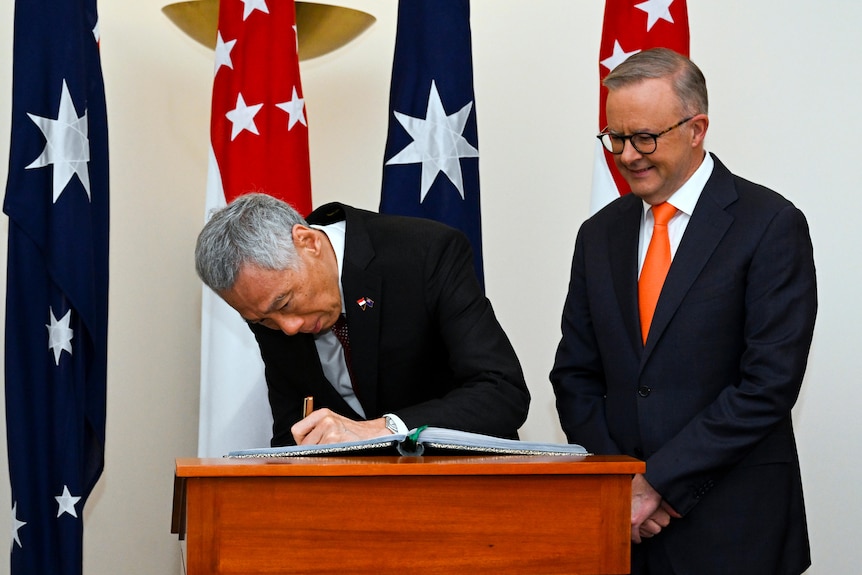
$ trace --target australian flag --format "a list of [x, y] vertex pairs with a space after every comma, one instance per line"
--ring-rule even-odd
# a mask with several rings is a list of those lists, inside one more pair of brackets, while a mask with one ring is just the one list
[[14, 21], [12, 122], [11, 145], [4, 211], [9, 217], [5, 353], [6, 424], [12, 500], [11, 574], [16, 575], [80, 575], [82, 569], [83, 507], [104, 467], [108, 286], [108, 150], [106, 109], [100, 59], [96, 0], [16, 0]]
[[384, 167], [380, 212], [422, 217], [440, 221], [463, 231], [473, 245], [475, 267], [480, 283], [484, 284], [482, 256], [477, 123], [474, 97], [469, 0], [400, 0], [390, 95], [390, 115]]

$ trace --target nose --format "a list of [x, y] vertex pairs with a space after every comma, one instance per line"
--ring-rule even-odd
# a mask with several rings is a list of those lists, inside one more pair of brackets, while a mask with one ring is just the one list
[[288, 335], [293, 336], [300, 332], [300, 331], [303, 326], [304, 322], [302, 318], [297, 316], [276, 316], [271, 319], [281, 331]]
[[618, 157], [624, 162], [631, 162], [640, 159], [643, 155], [636, 150], [630, 139], [626, 139], [628, 140], [624, 140], [624, 146], [622, 152]]

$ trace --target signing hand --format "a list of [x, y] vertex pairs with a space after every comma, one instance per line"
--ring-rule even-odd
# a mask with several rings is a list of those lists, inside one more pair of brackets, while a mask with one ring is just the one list
[[367, 439], [384, 436], [392, 433], [386, 428], [384, 418], [367, 421], [355, 421], [335, 413], [325, 407], [313, 412], [309, 415], [292, 426], [291, 431], [297, 445], [307, 445], [337, 443]]

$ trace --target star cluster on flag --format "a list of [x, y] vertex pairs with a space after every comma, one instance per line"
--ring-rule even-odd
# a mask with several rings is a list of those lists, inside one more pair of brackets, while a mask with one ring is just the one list
[[[89, 177], [90, 145], [88, 131], [87, 110], [79, 118], [65, 78], [63, 79], [56, 119], [28, 112], [27, 115], [41, 132], [45, 140], [45, 145], [40, 155], [24, 168], [29, 170], [53, 166], [50, 176], [52, 183], [52, 203], [56, 204], [63, 192], [67, 190], [73, 177], [77, 176], [89, 202], [90, 200], [90, 181]], [[62, 351], [73, 354], [72, 341], [74, 330], [70, 327], [73, 311], [70, 307], [59, 320], [49, 305], [48, 312], [50, 320], [45, 326], [48, 331], [47, 346], [52, 352], [55, 365], [59, 366]], [[71, 495], [68, 485], [64, 485], [62, 495], [54, 497], [58, 505], [57, 518], [66, 513], [78, 518], [74, 505], [83, 497]], [[18, 502], [14, 501], [12, 513], [12, 543], [24, 548], [18, 531], [28, 523], [18, 518]]]
[[[635, 3], [637, 0], [607, 0], [600, 59], [600, 63], [603, 68], [602, 77], [630, 56], [642, 50], [661, 46], [670, 48], [688, 54], [688, 29], [685, 0], [649, 0]], [[676, 29], [671, 7], [676, 2], [673, 10], [681, 12], [682, 16]], [[653, 28], [661, 21], [666, 23], [653, 33]], [[685, 39], [678, 37], [684, 28]], [[612, 48], [608, 51], [608, 44], [612, 40]]]
[[[29, 170], [52, 167], [50, 172], [52, 204], [56, 204], [63, 193], [70, 188], [73, 177], [77, 175], [87, 201], [91, 200], [89, 171], [90, 153], [87, 112], [85, 107], [83, 114], [79, 117], [65, 78], [63, 78], [56, 118], [48, 117], [29, 112], [26, 114], [44, 136], [45, 144], [40, 155], [23, 169]], [[52, 352], [55, 365], [59, 367], [62, 352], [73, 354], [72, 340], [75, 331], [71, 328], [73, 309], [69, 308], [61, 318], [56, 317], [53, 308], [48, 306], [49, 323], [44, 325], [48, 329], [47, 346]], [[54, 497], [58, 507], [56, 518], [66, 513], [74, 517], [78, 517], [75, 506], [83, 497], [71, 495], [68, 485], [63, 485], [63, 494]], [[19, 531], [29, 523], [18, 518], [18, 502], [14, 500], [12, 511], [12, 545], [24, 548]], [[63, 375], [58, 373], [57, 378], [63, 379]]]
[[227, 203], [246, 192], [268, 193], [289, 202], [304, 216], [311, 210], [307, 120], [299, 75], [294, 2], [268, 0], [226, 0], [221, 2], [215, 54], [211, 131], [213, 151]]
[[[266, 193], [289, 203], [302, 215], [307, 216], [312, 208], [307, 114], [300, 78], [295, 4], [293, 0], [221, 0], [215, 52], [211, 120], [211, 150], [207, 185], [206, 214], [222, 207], [243, 194], [253, 192]], [[268, 446], [272, 432], [272, 416], [267, 397], [263, 363], [254, 337], [241, 317], [209, 288], [204, 288], [202, 296], [200, 408], [198, 454], [202, 457], [218, 457], [233, 450], [255, 446]]]
[[[632, 55], [650, 48], [666, 47], [685, 55], [689, 54], [689, 31], [686, 0], [606, 0], [602, 35], [599, 53], [599, 80], [603, 79], [609, 72]], [[629, 192], [628, 185], [614, 165], [612, 157], [597, 141], [591, 204], [591, 211], [594, 212], [620, 195]], [[607, 127], [605, 104], [608, 90], [600, 85], [598, 131]]]

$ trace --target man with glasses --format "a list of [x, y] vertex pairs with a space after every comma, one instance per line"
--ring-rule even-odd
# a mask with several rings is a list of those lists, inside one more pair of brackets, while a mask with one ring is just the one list
[[561, 423], [568, 439], [598, 454], [625, 454], [646, 460], [646, 472], [632, 480], [632, 574], [671, 574], [798, 575], [811, 564], [798, 458], [790, 413], [799, 393], [814, 329], [817, 301], [813, 251], [804, 214], [777, 193], [737, 177], [703, 147], [708, 126], [706, 85], [702, 73], [689, 59], [664, 48], [631, 55], [605, 78], [608, 126], [598, 135], [633, 192], [617, 199], [583, 224], [577, 237], [568, 295], [562, 317], [562, 335], [551, 376]]

